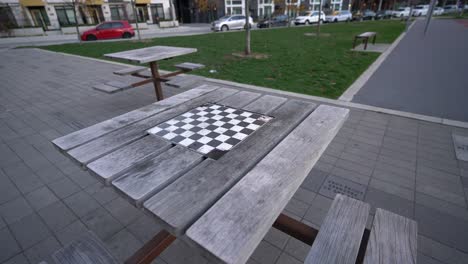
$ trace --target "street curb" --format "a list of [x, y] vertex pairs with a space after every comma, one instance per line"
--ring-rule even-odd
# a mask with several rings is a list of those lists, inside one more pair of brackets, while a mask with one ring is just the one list
[[343, 101], [351, 102], [354, 96], [365, 84], [380, 66], [404, 37], [414, 24], [414, 20], [409, 27], [407, 31], [402, 32], [398, 38], [391, 44], [389, 48], [378, 57], [376, 61], [369, 66], [355, 81], [355, 82], [337, 99]]
[[[464, 128], [468, 128], [468, 122], [464, 122], [455, 120], [447, 119], [424, 115], [401, 111], [378, 107], [356, 103], [351, 102], [325, 98], [316, 96], [301, 94], [278, 90], [270, 88], [238, 83], [230, 81], [216, 79], [205, 77], [203, 79], [209, 82], [228, 85], [245, 89], [260, 91], [268, 93], [277, 94], [285, 96], [305, 99], [333, 105], [364, 110], [404, 117], [439, 124]], [[33, 49], [61, 55], [84, 59], [121, 66], [129, 67], [129, 64], [93, 58], [77, 55], [51, 51], [38, 48], [31, 48]], [[170, 73], [170, 71], [160, 70], [161, 73]]]

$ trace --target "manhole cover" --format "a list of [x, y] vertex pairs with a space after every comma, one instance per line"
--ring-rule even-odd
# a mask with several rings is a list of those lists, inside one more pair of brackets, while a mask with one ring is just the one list
[[453, 136], [454, 145], [457, 158], [458, 159], [464, 161], [468, 161], [468, 137], [461, 136], [453, 134], [452, 136]]
[[337, 193], [343, 194], [355, 199], [362, 200], [364, 196], [366, 188], [365, 186], [336, 176], [330, 175], [325, 181], [322, 186], [319, 192], [320, 194], [330, 198], [334, 199]]
[[238, 144], [271, 119], [271, 117], [225, 106], [214, 104], [207, 104], [198, 107], [148, 130], [148, 133], [156, 135], [166, 139], [172, 142], [192, 149], [210, 158], [217, 159]]

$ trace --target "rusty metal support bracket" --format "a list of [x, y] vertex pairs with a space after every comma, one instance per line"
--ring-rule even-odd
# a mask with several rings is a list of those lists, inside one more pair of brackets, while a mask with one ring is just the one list
[[123, 263], [128, 264], [149, 264], [165, 250], [172, 242], [176, 240], [176, 237], [172, 235], [168, 232], [166, 230], [162, 230], [129, 258]]

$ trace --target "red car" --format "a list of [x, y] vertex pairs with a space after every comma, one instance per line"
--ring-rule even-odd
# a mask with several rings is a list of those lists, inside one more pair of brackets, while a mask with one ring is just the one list
[[86, 31], [80, 36], [83, 41], [89, 41], [105, 39], [122, 38], [129, 38], [134, 37], [135, 33], [131, 25], [126, 21], [109, 21], [101, 23], [94, 28]]

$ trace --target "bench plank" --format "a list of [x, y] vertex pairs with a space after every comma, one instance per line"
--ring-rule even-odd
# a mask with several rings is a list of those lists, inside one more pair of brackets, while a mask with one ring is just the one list
[[330, 208], [308, 255], [305, 261], [306, 264], [319, 263], [326, 263], [355, 264], [370, 209], [370, 205], [343, 195], [337, 194]]
[[131, 84], [118, 81], [108, 81], [110, 82], [106, 82], [105, 85], [115, 87], [122, 89], [122, 90], [131, 88], [132, 87]]
[[362, 38], [366, 38], [374, 36], [378, 33], [374, 32], [364, 32], [366, 33], [362, 33], [357, 36], [358, 37]]
[[142, 160], [158, 155], [171, 147], [171, 145], [167, 140], [152, 136], [145, 136], [145, 137], [121, 148], [88, 164], [86, 167], [107, 185], [109, 185], [112, 180], [123, 172]]
[[378, 264], [402, 263], [415, 264], [417, 259], [417, 224], [415, 221], [379, 208], [378, 208], [375, 215], [372, 229], [367, 247], [364, 263], [369, 264], [380, 263]]
[[[244, 263], [254, 251], [315, 164], [347, 118], [349, 110], [342, 108], [321, 105], [311, 114], [248, 173], [194, 224], [187, 230], [187, 237], [210, 252], [215, 258], [227, 263]], [[324, 263], [336, 263], [334, 262], [320, 262]]]
[[123, 146], [147, 135], [146, 129], [147, 130], [163, 122], [205, 103], [218, 101], [223, 99], [236, 93], [237, 90], [226, 88], [221, 88], [210, 93], [189, 101], [185, 103], [169, 109], [156, 115], [150, 117], [132, 124], [132, 125], [113, 131], [101, 137], [73, 149], [68, 152], [68, 155], [75, 159], [82, 164], [86, 164], [111, 152]]
[[196, 83], [202, 80], [202, 78], [198, 76], [188, 75], [180, 75], [172, 77], [171, 77], [169, 81], [166, 82], [167, 85], [172, 86], [178, 88], [182, 88], [187, 87]]
[[219, 102], [220, 104], [235, 108], [240, 108], [246, 105], [254, 100], [259, 97], [262, 94], [245, 91], [242, 91], [237, 94], [223, 100]]
[[218, 86], [206, 85], [202, 85], [198, 87], [163, 100], [132, 111], [102, 122], [53, 140], [53, 144], [62, 151], [68, 150], [83, 144], [117, 129], [131, 124], [186, 102], [194, 99], [218, 89]]
[[87, 233], [63, 248], [57, 251], [52, 255], [52, 258], [56, 263], [65, 264], [117, 264], [118, 263], [109, 252], [99, 238], [91, 232], [88, 231]]
[[163, 188], [187, 171], [202, 161], [203, 156], [200, 154], [181, 146], [176, 146], [161, 154], [154, 158], [150, 159], [138, 164], [112, 182], [114, 186], [127, 196], [130, 201], [139, 207], [145, 199]]
[[206, 66], [202, 64], [187, 62], [183, 62], [185, 63], [181, 63], [174, 66], [177, 68], [183, 70], [190, 70], [190, 71], [203, 68]]
[[94, 89], [101, 92], [110, 93], [114, 93], [122, 90], [122, 88], [112, 86], [105, 84], [96, 84], [98, 85], [94, 85], [93, 88]]
[[261, 113], [265, 112], [266, 109], [274, 110], [288, 100], [287, 99], [283, 97], [272, 96], [270, 95], [265, 95], [255, 102], [255, 104], [251, 104], [244, 108], [244, 110], [250, 111], [252, 112]]
[[125, 69], [118, 70], [113, 72], [114, 74], [123, 76], [128, 75], [129, 75], [143, 71], [149, 68], [142, 66], [134, 66], [136, 67], [123, 68]]
[[[315, 108], [315, 104], [308, 102], [291, 100], [272, 112], [266, 111], [261, 114], [268, 114], [275, 117], [241, 143], [217, 160], [208, 159], [184, 175], [144, 203], [146, 210], [161, 220], [167, 230], [174, 234], [182, 234], [186, 229], [190, 225], [226, 192], [279, 142], [291, 131]], [[255, 104], [256, 100], [250, 104]]]

